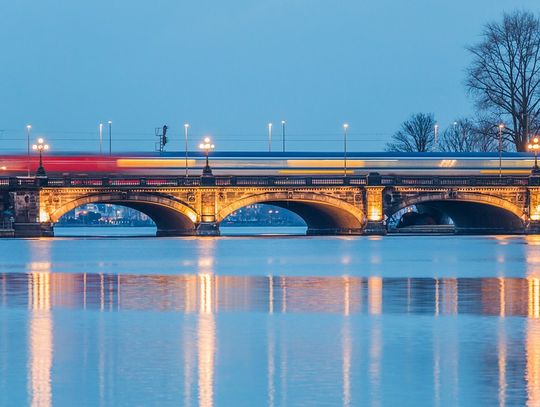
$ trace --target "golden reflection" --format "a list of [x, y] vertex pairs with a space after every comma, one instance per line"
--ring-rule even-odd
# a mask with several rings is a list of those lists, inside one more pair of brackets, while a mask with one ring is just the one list
[[213, 313], [203, 313], [199, 315], [198, 328], [198, 377], [199, 407], [209, 407], [213, 406], [214, 365], [215, 349], [215, 323]]
[[283, 313], [287, 312], [287, 282], [285, 277], [281, 277], [280, 280], [280, 285], [282, 293], [282, 301], [281, 312]]
[[104, 277], [103, 273], [101, 273], [99, 274], [100, 278], [100, 311], [104, 311]]
[[268, 310], [269, 314], [272, 314], [273, 312], [274, 299], [273, 284], [273, 277], [268, 275], [269, 298], [268, 301]]
[[540, 318], [540, 278], [531, 277], [527, 279], [528, 283], [528, 316], [532, 318]]
[[212, 258], [214, 240], [205, 240], [201, 242], [201, 255], [198, 263], [199, 265], [198, 283], [199, 287], [199, 309], [197, 338], [198, 350], [198, 385], [199, 407], [209, 407], [213, 406], [214, 392], [214, 370], [216, 346], [216, 332], [214, 312], [217, 308], [216, 304], [218, 279], [214, 276], [212, 268], [214, 263]]
[[449, 279], [442, 279], [442, 312], [445, 314], [457, 315], [458, 311], [458, 281], [454, 277]]
[[118, 311], [120, 309], [121, 293], [121, 277], [119, 273], [117, 276], [117, 285], [116, 289], [117, 303], [117, 307]]
[[83, 275], [83, 309], [86, 309], [87, 301], [87, 275], [85, 272]]
[[[29, 333], [29, 389], [31, 404], [34, 407], [44, 407], [52, 405], [51, 372], [53, 360], [53, 324], [51, 310], [51, 275], [49, 271], [31, 272], [28, 277], [28, 305], [30, 310]], [[45, 268], [39, 267], [40, 271]]]
[[435, 280], [435, 315], [438, 316], [439, 314], [440, 304], [439, 285], [439, 280], [437, 277]]
[[383, 281], [381, 277], [368, 277], [368, 299], [369, 313], [374, 315], [378, 315], [382, 313], [382, 309]]
[[184, 284], [185, 291], [184, 292], [184, 308], [186, 313], [191, 313], [196, 312], [198, 281], [198, 275], [187, 275], [185, 278], [186, 280]]
[[506, 313], [506, 292], [505, 294], [506, 288], [505, 279], [500, 277], [498, 278], [499, 282], [499, 304], [500, 302], [499, 313], [500, 317], [505, 317]]
[[506, 403], [506, 389], [507, 385], [506, 378], [506, 366], [507, 360], [506, 335], [505, 331], [504, 320], [501, 320], [499, 325], [498, 340], [498, 361], [499, 383], [499, 407], [505, 407]]
[[408, 278], [407, 281], [407, 313], [410, 313], [411, 309], [412, 295], [411, 278]]
[[507, 236], [495, 236], [494, 238], [500, 246], [501, 245], [508, 245], [509, 243], [509, 237]]
[[344, 276], [344, 313], [347, 317], [350, 313], [350, 280], [348, 276]]
[[199, 274], [199, 312], [202, 314], [211, 314], [213, 311], [213, 288], [214, 276], [208, 273], [203, 274]]

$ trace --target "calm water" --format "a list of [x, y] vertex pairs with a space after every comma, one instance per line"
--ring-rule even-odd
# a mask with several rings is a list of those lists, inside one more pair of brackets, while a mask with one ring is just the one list
[[0, 240], [0, 406], [72, 406], [300, 406], [540, 405], [540, 238], [528, 237], [336, 237], [234, 236], [215, 238], [157, 238], [141, 236]]

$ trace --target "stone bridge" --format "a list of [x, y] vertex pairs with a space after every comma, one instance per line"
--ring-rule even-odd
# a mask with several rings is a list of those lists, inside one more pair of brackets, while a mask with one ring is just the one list
[[141, 211], [155, 221], [159, 236], [203, 235], [219, 235], [219, 224], [233, 212], [247, 205], [265, 203], [289, 209], [304, 219], [308, 227], [307, 234], [353, 235], [386, 233], [386, 220], [405, 208], [414, 206], [428, 212], [442, 214], [452, 219], [458, 233], [540, 233], [540, 177], [442, 176], [389, 176], [372, 173], [365, 176], [343, 177], [308, 176], [304, 177], [231, 176], [134, 178], [130, 177], [104, 178], [0, 178], [0, 228], [5, 234], [23, 237], [52, 236], [54, 224], [67, 212], [81, 205], [91, 203], [108, 203], [126, 206]]

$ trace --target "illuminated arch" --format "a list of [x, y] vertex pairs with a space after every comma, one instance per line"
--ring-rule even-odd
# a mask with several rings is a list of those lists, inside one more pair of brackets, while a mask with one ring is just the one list
[[114, 204], [129, 207], [137, 210], [147, 215], [156, 223], [158, 230], [158, 235], [193, 234], [199, 219], [197, 212], [192, 208], [184, 203], [175, 199], [160, 194], [138, 193], [130, 193], [114, 192], [112, 193], [101, 193], [82, 196], [75, 199], [65, 204], [48, 214], [49, 220], [55, 224], [66, 213], [82, 205], [95, 203]]
[[327, 195], [310, 192], [295, 192], [283, 191], [281, 192], [269, 192], [253, 195], [240, 199], [221, 209], [216, 216], [216, 221], [219, 223], [232, 213], [245, 206], [264, 203], [273, 205], [288, 209], [302, 217], [308, 226], [308, 234], [357, 234], [361, 233], [366, 222], [366, 217], [362, 210], [342, 200]]
[[498, 224], [502, 230], [504, 222], [508, 225], [508, 230], [524, 229], [526, 216], [522, 208], [505, 199], [486, 194], [471, 192], [456, 191], [452, 193], [435, 192], [407, 197], [398, 204], [388, 206], [385, 211], [388, 217], [403, 209], [415, 205], [425, 204], [427, 206], [432, 206], [444, 212], [453, 219], [457, 227], [459, 222], [465, 227], [467, 227], [467, 216], [477, 224], [481, 224], [482, 220], [480, 212], [482, 208], [486, 209], [490, 208], [489, 215], [484, 217], [485, 224], [491, 223], [490, 228]]

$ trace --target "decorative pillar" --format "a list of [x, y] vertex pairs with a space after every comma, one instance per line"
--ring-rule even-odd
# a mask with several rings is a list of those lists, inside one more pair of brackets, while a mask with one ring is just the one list
[[213, 188], [202, 188], [200, 192], [201, 196], [200, 203], [201, 207], [200, 208], [201, 220], [197, 227], [197, 235], [202, 236], [220, 236], [219, 226], [216, 221], [216, 195], [217, 191]]
[[13, 209], [14, 220], [13, 227], [15, 237], [48, 237], [53, 236], [53, 227], [45, 211], [41, 209], [40, 200], [40, 193], [38, 189], [33, 189], [29, 190], [20, 190], [10, 193], [10, 198]]
[[529, 187], [528, 190], [529, 198], [528, 203], [529, 221], [526, 228], [526, 234], [540, 234], [540, 187]]
[[381, 176], [377, 173], [370, 173], [368, 176], [368, 182], [365, 188], [366, 192], [365, 196], [366, 202], [364, 206], [366, 209], [367, 223], [364, 229], [364, 234], [369, 235], [385, 235], [387, 231], [383, 221], [384, 220], [383, 205], [383, 192], [384, 188], [381, 184]]

